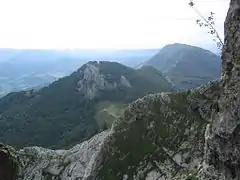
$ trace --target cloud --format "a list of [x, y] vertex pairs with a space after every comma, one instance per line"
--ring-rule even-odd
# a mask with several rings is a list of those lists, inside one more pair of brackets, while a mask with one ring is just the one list
[[[196, 13], [188, 6], [188, 0], [177, 0], [173, 1], [159, 0], [65, 0], [0, 0], [0, 47], [25, 48], [96, 48], [120, 49], [118, 48], [157, 48], [169, 43], [179, 42], [191, 44], [205, 44], [201, 42], [214, 45], [210, 37], [206, 32], [206, 30], [198, 27], [195, 22], [198, 17]], [[228, 7], [229, 0], [196, 0], [197, 7], [203, 15], [207, 16], [212, 11], [216, 13], [216, 24], [219, 32], [223, 35], [223, 22], [225, 18]]]

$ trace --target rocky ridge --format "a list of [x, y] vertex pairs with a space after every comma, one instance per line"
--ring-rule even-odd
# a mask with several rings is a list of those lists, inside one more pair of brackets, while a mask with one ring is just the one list
[[[205, 120], [211, 116], [208, 108], [214, 103], [211, 99], [213, 94], [208, 87], [215, 86], [216, 96], [218, 89], [218, 82], [212, 82], [198, 90], [183, 92], [185, 93], [167, 93], [153, 94], [137, 100], [128, 106], [124, 114], [113, 126], [110, 132], [106, 131], [93, 137], [93, 138], [78, 145], [69, 150], [59, 150], [55, 151], [37, 147], [29, 147], [18, 151], [19, 172], [18, 177], [23, 180], [33, 179], [38, 180], [50, 178], [55, 179], [69, 180], [82, 179], [143, 179], [154, 180], [160, 177], [166, 179], [173, 178], [179, 172], [185, 172], [185, 169], [194, 170], [203, 160], [204, 138], [205, 126], [208, 122]], [[208, 94], [210, 96], [203, 96], [203, 93]]]
[[100, 156], [102, 147], [104, 146], [106, 141], [109, 137], [111, 133], [111, 130], [107, 130], [80, 144], [79, 144], [68, 150], [52, 150], [39, 147], [27, 147], [20, 150], [16, 151], [12, 148], [8, 146], [4, 146], [0, 148], [0, 158], [1, 162], [0, 166], [1, 168], [0, 175], [1, 179], [8, 180], [33, 180], [64, 179], [68, 180], [83, 179], [87, 179], [91, 174], [94, 167]]
[[56, 150], [56, 151], [38, 147], [34, 147], [24, 148], [19, 151], [19, 159], [21, 166], [20, 165], [19, 175], [20, 179], [27, 180], [32, 179], [36, 180], [47, 179], [67, 179], [71, 180], [76, 179], [86, 179], [89, 175], [97, 160], [101, 149], [104, 143], [111, 133], [111, 131], [105, 131], [95, 136], [89, 140], [77, 145], [72, 148], [68, 150]]
[[212, 115], [210, 110], [214, 108], [215, 101], [212, 100], [218, 95], [218, 82], [213, 82], [197, 90], [180, 93], [169, 93], [153, 94], [138, 100], [131, 104], [125, 111], [124, 115], [113, 127], [113, 133], [106, 149], [102, 155], [104, 160], [99, 164], [99, 168], [96, 173], [96, 179], [123, 179], [123, 177], [129, 177], [126, 179], [133, 179], [137, 180], [146, 179], [171, 179], [179, 175], [179, 173], [194, 172], [204, 160], [204, 141], [205, 127], [209, 122], [207, 121]]

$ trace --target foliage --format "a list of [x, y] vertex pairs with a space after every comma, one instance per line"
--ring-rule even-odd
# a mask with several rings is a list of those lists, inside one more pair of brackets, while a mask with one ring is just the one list
[[209, 29], [208, 33], [212, 35], [213, 35], [213, 41], [216, 42], [217, 46], [220, 51], [222, 51], [223, 46], [223, 42], [219, 34], [216, 29], [216, 27], [214, 27], [215, 23], [214, 13], [212, 12], [211, 11], [210, 15], [206, 18], [200, 13], [196, 7], [196, 4], [192, 1], [194, 0], [190, 0], [189, 5], [190, 7], [194, 9], [196, 13], [200, 16], [201, 19], [197, 19], [196, 22], [200, 27], [205, 27]]
[[185, 180], [201, 180], [194, 174], [189, 174], [186, 178]]
[[173, 85], [169, 83], [166, 78], [164, 74], [160, 71], [151, 66], [144, 66], [139, 69], [137, 69], [137, 72], [142, 76], [145, 78], [149, 79], [152, 83], [156, 85], [156, 89], [158, 86], [162, 86], [161, 87], [163, 91], [168, 91], [169, 89], [176, 90], [171, 86]]

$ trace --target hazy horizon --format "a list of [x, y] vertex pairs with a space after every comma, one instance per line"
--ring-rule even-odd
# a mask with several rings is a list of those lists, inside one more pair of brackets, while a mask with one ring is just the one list
[[219, 50], [215, 44], [209, 47], [203, 47], [196, 45], [189, 44], [183, 43], [179, 43], [178, 42], [174, 43], [166, 44], [160, 47], [146, 48], [125, 48], [113, 49], [107, 48], [108, 49], [98, 48], [77, 48], [40, 48], [36, 49], [30, 48], [4, 48], [6, 47], [2, 48], [0, 46], [0, 51], [5, 51], [3, 50], [10, 51], [49, 51], [68, 51], [72, 51], [84, 53], [94, 52], [99, 53], [108, 53], [121, 52], [121, 51], [125, 52], [130, 51], [130, 52], [139, 51], [156, 51], [156, 52], [168, 45], [176, 44], [180, 44], [189, 45], [201, 48], [207, 50], [208, 50], [216, 54], [219, 54]]
[[[189, 0], [179, 0], [174, 2], [162, 0], [104, 0], [100, 1], [94, 0], [83, 1], [73, 0], [38, 0], [34, 1], [30, 0], [0, 0], [0, 22], [1, 26], [0, 33], [0, 48], [21, 49], [51, 49], [72, 50], [76, 49], [87, 50], [108, 50], [161, 49], [165, 44], [180, 43], [194, 45], [213, 51], [217, 49], [215, 44], [212, 40], [212, 36], [207, 33], [207, 29], [198, 27], [195, 21], [199, 18], [195, 11], [188, 6]], [[223, 25], [230, 0], [195, 0], [198, 9], [204, 16], [208, 16], [211, 12], [215, 12], [215, 18], [216, 28], [223, 39]]]

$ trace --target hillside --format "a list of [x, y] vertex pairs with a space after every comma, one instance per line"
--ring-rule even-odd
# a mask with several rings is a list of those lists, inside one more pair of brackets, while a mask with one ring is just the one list
[[180, 89], [185, 89], [194, 88], [204, 84], [211, 80], [215, 80], [220, 77], [220, 57], [207, 50], [198, 47], [182, 44], [175, 43], [177, 44], [172, 44], [168, 45], [161, 49], [159, 53], [158, 53], [145, 63], [146, 65], [150, 65], [162, 71], [165, 75], [169, 77], [172, 82]]
[[[171, 88], [169, 87], [171, 83], [172, 82], [169, 82], [166, 76], [160, 71], [156, 69], [151, 66], [142, 66], [142, 67], [137, 69], [137, 72], [141, 74], [143, 76], [150, 80], [151, 82], [155, 84], [160, 84], [158, 83], [162, 84], [163, 87]], [[161, 79], [161, 81], [159, 82], [159, 79]]]
[[0, 141], [10, 144], [17, 147], [22, 147], [25, 145], [37, 145], [54, 148], [59, 147], [65, 147], [89, 138], [94, 134], [111, 125], [112, 121], [120, 116], [125, 105], [130, 102], [149, 93], [168, 91], [173, 91], [171, 85], [165, 81], [163, 76], [156, 74], [154, 81], [144, 73], [144, 75], [138, 71], [118, 63], [110, 62], [89, 62], [69, 76], [62, 78], [46, 87], [41, 89], [24, 91], [16, 93], [11, 93], [0, 100]]
[[49, 84], [60, 78], [70, 74], [75, 71], [82, 65], [90, 60], [92, 61], [97, 60], [108, 61], [112, 61], [119, 62], [128, 66], [133, 67], [138, 63], [145, 61], [152, 57], [158, 50], [153, 49], [141, 50], [115, 50], [77, 50], [79, 49], [71, 50], [34, 50], [28, 49], [24, 50], [12, 49], [0, 49], [0, 97], [10, 92], [16, 91], [25, 90], [29, 88], [33, 88]]

